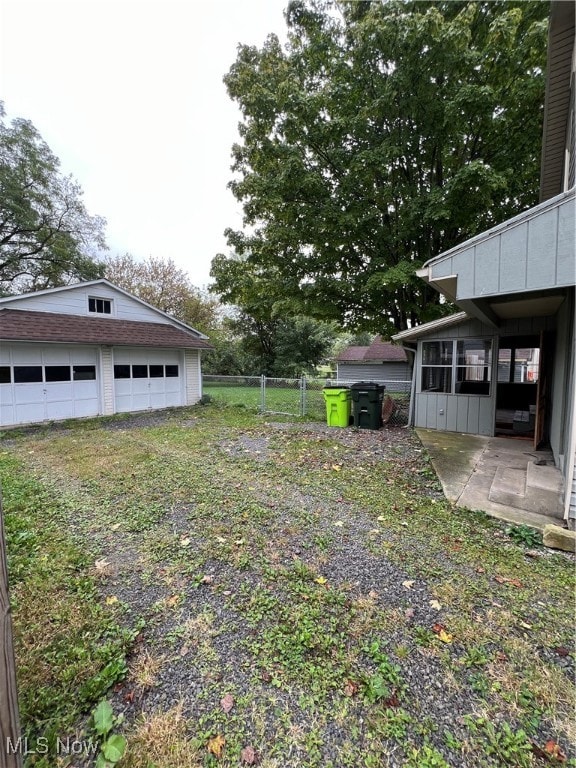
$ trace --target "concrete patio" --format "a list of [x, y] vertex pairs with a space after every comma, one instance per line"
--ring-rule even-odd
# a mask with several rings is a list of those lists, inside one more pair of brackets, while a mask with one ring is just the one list
[[417, 434], [429, 454], [446, 496], [458, 506], [485, 512], [495, 517], [517, 524], [523, 524], [542, 529], [548, 524], [563, 525], [563, 511], [561, 501], [562, 480], [560, 471], [554, 466], [551, 451], [534, 450], [529, 440], [498, 437], [490, 437], [422, 429], [416, 429]]

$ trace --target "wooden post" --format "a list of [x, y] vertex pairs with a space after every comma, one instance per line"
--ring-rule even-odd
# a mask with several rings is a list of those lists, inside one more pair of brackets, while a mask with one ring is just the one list
[[12, 624], [8, 588], [8, 580], [1, 487], [0, 489], [0, 768], [22, 768], [22, 744], [20, 730], [16, 680], [16, 672], [12, 633]]

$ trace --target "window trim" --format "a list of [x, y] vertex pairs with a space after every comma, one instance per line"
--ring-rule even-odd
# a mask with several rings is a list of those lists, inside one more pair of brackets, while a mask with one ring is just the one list
[[[110, 317], [114, 315], [114, 300], [108, 297], [92, 295], [88, 295], [87, 300], [87, 304], [88, 314], [92, 316], [105, 317]], [[90, 307], [91, 302], [96, 302], [94, 306], [97, 306], [97, 302], [103, 302], [102, 307], [106, 301], [109, 306], [110, 311], [108, 312], [104, 311], [104, 308], [101, 312], [96, 309], [92, 310]]]
[[[471, 336], [447, 339], [429, 339], [421, 341], [419, 368], [420, 366], [417, 394], [436, 394], [434, 395], [477, 397], [485, 398], [493, 396], [493, 376], [495, 341], [494, 337]], [[458, 371], [468, 367], [482, 367], [490, 373], [487, 381], [483, 380], [478, 381], [489, 385], [488, 393], [456, 392], [456, 386], [458, 382]], [[458, 342], [476, 341], [490, 344], [490, 363], [470, 366], [458, 364]], [[450, 373], [450, 392], [427, 390], [422, 388], [422, 379], [426, 368], [433, 368], [448, 369]], [[424, 345], [428, 343], [440, 343], [439, 342], [452, 343], [451, 363], [447, 364], [424, 364]]]

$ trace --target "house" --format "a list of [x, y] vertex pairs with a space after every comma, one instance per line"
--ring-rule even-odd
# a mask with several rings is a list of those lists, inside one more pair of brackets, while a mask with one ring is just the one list
[[541, 199], [538, 205], [428, 261], [417, 274], [462, 311], [458, 313], [395, 335], [394, 340], [415, 350], [412, 421], [416, 427], [482, 435], [530, 438], [533, 449], [549, 444], [555, 465], [560, 472], [563, 516], [576, 519], [576, 493], [575, 296], [576, 274], [575, 227], [575, 122], [574, 99], [575, 68], [574, 3], [552, 1], [549, 33], [548, 62], [541, 171]]
[[405, 350], [389, 342], [383, 341], [378, 335], [369, 346], [351, 346], [343, 350], [336, 359], [337, 369], [337, 381], [344, 383], [351, 383], [361, 381], [374, 381], [383, 383], [390, 389], [397, 391], [409, 391], [412, 372]]
[[206, 336], [105, 280], [92, 281], [0, 299], [0, 426], [6, 426], [193, 404], [202, 397], [201, 350], [211, 348]]

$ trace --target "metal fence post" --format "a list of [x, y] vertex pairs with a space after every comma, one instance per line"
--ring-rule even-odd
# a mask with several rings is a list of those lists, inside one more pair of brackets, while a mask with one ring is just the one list
[[265, 375], [261, 375], [261, 398], [260, 409], [263, 414], [266, 410], [266, 379]]
[[303, 418], [306, 414], [306, 378], [303, 374], [300, 381], [300, 414]]

